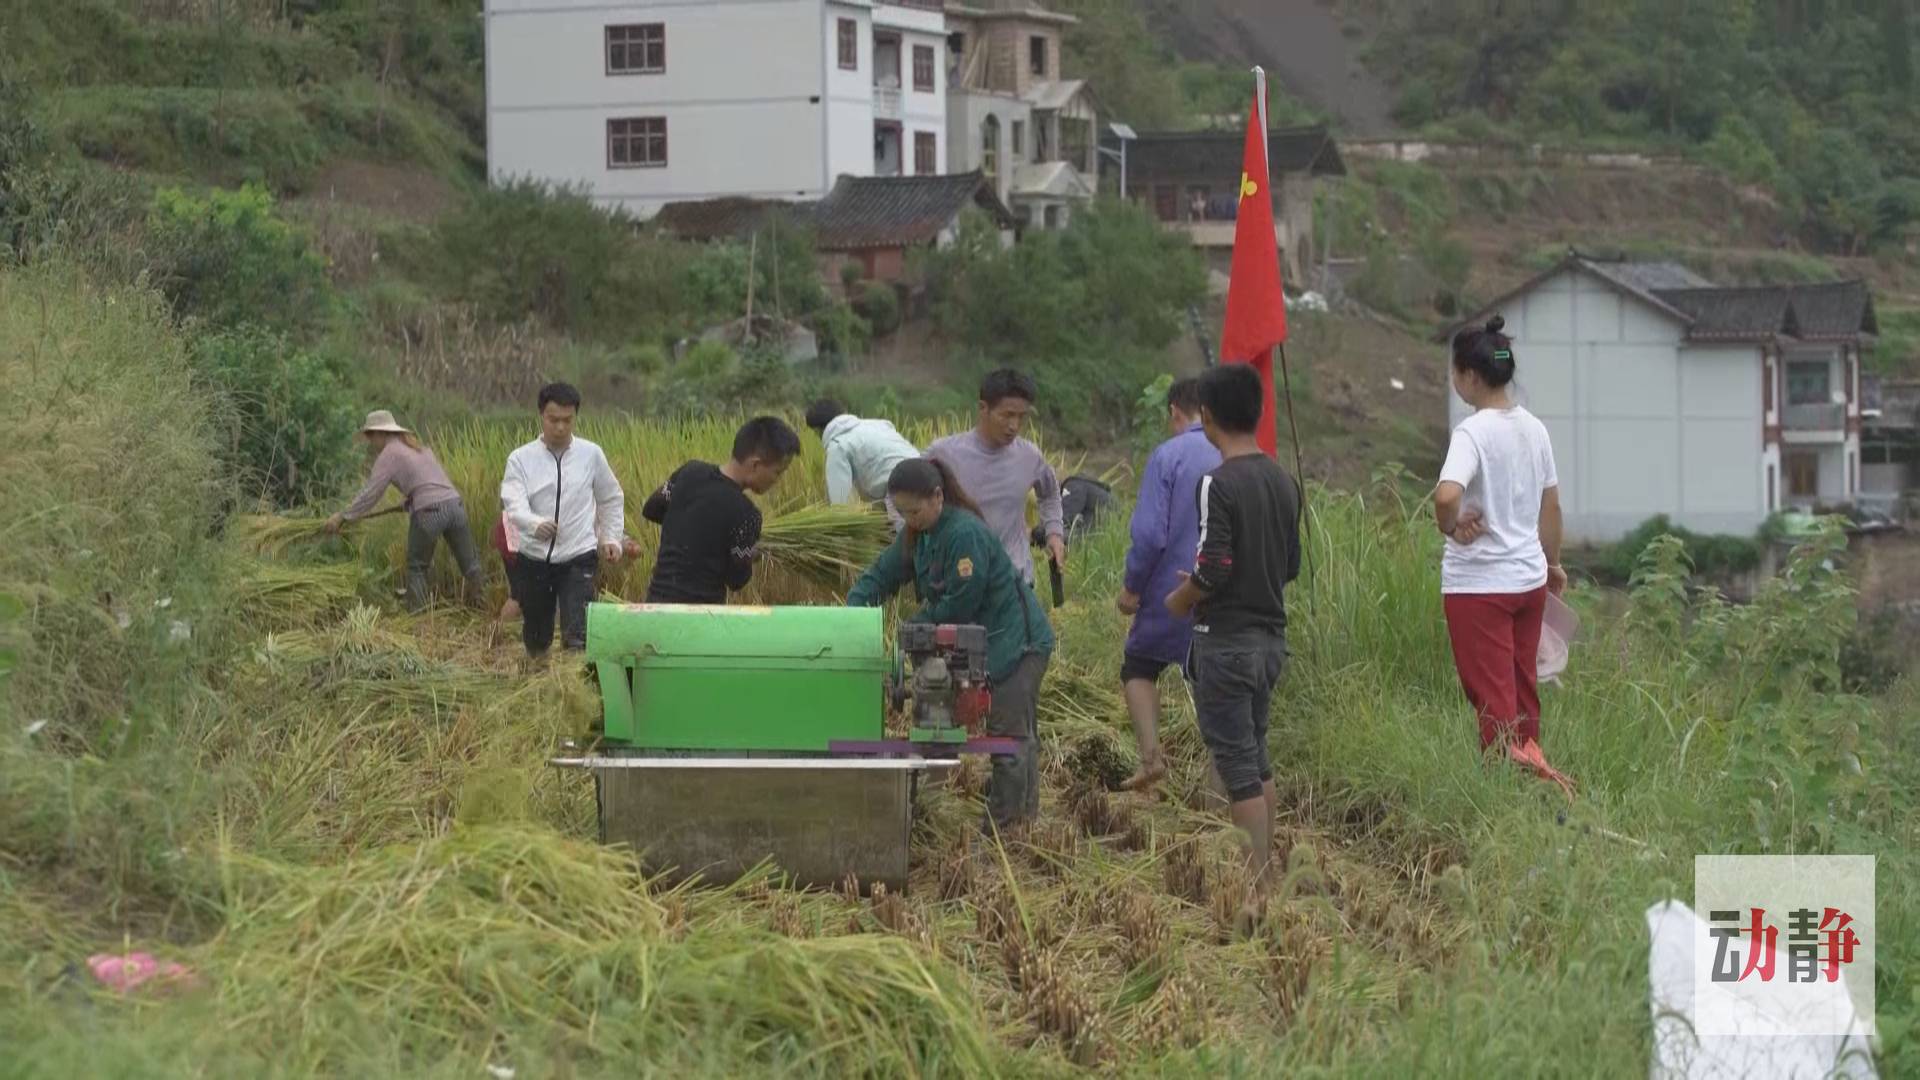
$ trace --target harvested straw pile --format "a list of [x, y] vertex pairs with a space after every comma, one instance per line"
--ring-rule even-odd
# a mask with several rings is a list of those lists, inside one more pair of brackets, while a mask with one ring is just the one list
[[343, 611], [354, 603], [360, 582], [360, 568], [354, 565], [321, 565], [285, 566], [268, 563], [249, 564], [233, 586], [233, 599], [243, 616], [258, 624], [277, 626], [301, 624], [310, 625], [316, 617], [321, 618]]
[[[231, 853], [224, 859], [227, 922], [212, 959], [230, 975], [220, 1004], [229, 1024], [257, 1033], [323, 1073], [348, 1063], [333, 1057], [353, 1047], [322, 1018], [379, 1014], [382, 1028], [424, 1064], [455, 1055], [493, 1057], [522, 1069], [547, 1054], [567, 1060], [725, 1065], [745, 1071], [805, 1062], [809, 1074], [894, 1076], [983, 1075], [999, 1071], [984, 1019], [951, 970], [898, 936], [788, 937], [742, 919], [758, 907], [739, 892], [655, 891], [626, 853], [529, 829], [481, 828], [392, 848], [330, 867], [304, 868]], [[501, 1044], [489, 1034], [504, 1030], [541, 1032], [535, 1042]]]

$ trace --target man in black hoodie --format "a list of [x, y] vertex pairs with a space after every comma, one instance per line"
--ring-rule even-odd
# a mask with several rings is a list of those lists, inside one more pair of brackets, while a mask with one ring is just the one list
[[763, 494], [772, 489], [800, 451], [800, 439], [791, 427], [780, 419], [768, 416], [751, 419], [737, 432], [730, 461], [720, 466], [697, 460], [686, 463], [646, 500], [641, 515], [662, 527], [660, 550], [646, 596], [647, 603], [690, 604], [724, 604], [728, 592], [743, 589], [751, 579], [762, 525], [762, 515], [747, 493]]

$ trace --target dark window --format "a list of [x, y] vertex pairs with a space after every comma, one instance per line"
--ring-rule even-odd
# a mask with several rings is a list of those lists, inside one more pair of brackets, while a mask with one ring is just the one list
[[664, 117], [613, 118], [607, 122], [608, 168], [661, 167], [667, 165], [667, 121]]
[[931, 175], [938, 172], [937, 153], [937, 143], [935, 134], [930, 132], [916, 132], [914, 136], [914, 154], [915, 166], [914, 170], [916, 175]]
[[913, 86], [916, 91], [931, 92], [935, 90], [935, 63], [934, 48], [926, 45], [914, 45], [913, 50]]
[[1013, 155], [1018, 156], [1024, 155], [1025, 132], [1025, 121], [1015, 120], [1011, 124], [1010, 148]]
[[1030, 38], [1029, 47], [1030, 70], [1032, 74], [1045, 78], [1048, 73], [1048, 40], [1042, 36], [1034, 36]]
[[981, 169], [986, 176], [992, 177], [997, 176], [999, 152], [999, 119], [989, 115], [983, 123], [981, 144], [982, 148], [981, 161]]
[[1769, 464], [1766, 471], [1767, 493], [1767, 499], [1765, 509], [1770, 513], [1778, 508], [1776, 471], [1774, 466]]
[[1826, 360], [1789, 362], [1787, 369], [1788, 405], [1826, 405], [1831, 403], [1830, 366]]
[[606, 26], [605, 31], [606, 59], [606, 73], [610, 75], [625, 74], [660, 73], [665, 71], [665, 36], [663, 23]]
[[1153, 190], [1156, 216], [1160, 221], [1175, 221], [1179, 219], [1178, 196], [1178, 188], [1174, 185], [1156, 185]]
[[838, 24], [838, 67], [844, 70], [858, 70], [858, 27], [856, 21], [851, 19], [839, 19]]
[[1767, 412], [1773, 411], [1775, 391], [1774, 387], [1775, 377], [1775, 370], [1772, 362], [1769, 360], [1764, 363], [1763, 370], [1763, 410]]

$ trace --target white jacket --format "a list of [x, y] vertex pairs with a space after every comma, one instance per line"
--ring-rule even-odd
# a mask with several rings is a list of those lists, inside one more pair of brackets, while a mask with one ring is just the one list
[[829, 503], [839, 504], [853, 501], [855, 494], [868, 502], [885, 498], [887, 483], [894, 469], [900, 462], [921, 456], [920, 451], [899, 433], [890, 422], [844, 414], [832, 420], [823, 431], [822, 438], [825, 449], [825, 468]]
[[[501, 489], [501, 503], [511, 531], [510, 544], [519, 557], [546, 562], [565, 562], [596, 550], [600, 544], [620, 544], [624, 538], [624, 494], [600, 446], [575, 436], [566, 450], [556, 456], [539, 438], [518, 448], [509, 456]], [[557, 520], [559, 530], [551, 540], [536, 539], [535, 532], [542, 521]]]

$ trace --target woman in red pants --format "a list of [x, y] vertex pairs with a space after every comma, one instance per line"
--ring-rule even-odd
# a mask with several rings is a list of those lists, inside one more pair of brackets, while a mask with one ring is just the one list
[[1452, 386], [1476, 411], [1455, 429], [1434, 497], [1439, 530], [1448, 537], [1442, 569], [1444, 608], [1458, 674], [1467, 697], [1478, 712], [1482, 750], [1498, 750], [1549, 778], [1558, 779], [1541, 755], [1536, 663], [1546, 595], [1563, 591], [1567, 576], [1559, 564], [1562, 524], [1553, 451], [1545, 425], [1510, 397], [1516, 361], [1501, 318], [1496, 316], [1483, 327], [1463, 330], [1452, 341]]

